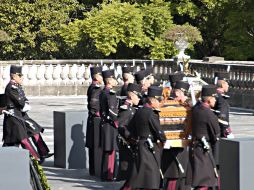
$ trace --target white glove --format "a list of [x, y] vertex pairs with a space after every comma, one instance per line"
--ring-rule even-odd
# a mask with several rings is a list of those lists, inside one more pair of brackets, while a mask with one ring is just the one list
[[22, 110], [20, 111], [24, 112], [27, 112], [31, 110], [31, 106], [27, 103], [26, 102]]
[[167, 139], [164, 145], [164, 149], [170, 149], [171, 145], [170, 146], [170, 141], [168, 140]]
[[233, 134], [234, 133], [231, 133], [227, 135], [227, 138], [230, 139], [234, 139], [235, 138]]

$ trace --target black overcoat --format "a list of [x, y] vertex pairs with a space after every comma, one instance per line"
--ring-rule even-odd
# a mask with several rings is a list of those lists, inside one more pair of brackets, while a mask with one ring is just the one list
[[[162, 142], [166, 142], [166, 138], [164, 133], [161, 129], [158, 111], [154, 110], [145, 104], [145, 106], [139, 109], [136, 113], [134, 117], [131, 121], [128, 127], [132, 137], [139, 140], [137, 146], [137, 150], [134, 165], [129, 183], [133, 189], [137, 188], [152, 189], [159, 189], [161, 184], [161, 178], [159, 168], [160, 170], [161, 159], [161, 155], [162, 147], [156, 141]], [[152, 140], [154, 148], [154, 155], [148, 145], [147, 139], [149, 136]]]
[[189, 183], [191, 178], [191, 183], [192, 187], [201, 186], [213, 187], [217, 186], [217, 179], [215, 175], [212, 163], [207, 151], [204, 150], [201, 142], [200, 144], [200, 139], [204, 136], [208, 142], [210, 146], [210, 152], [213, 152], [212, 148], [218, 143], [218, 138], [220, 135], [220, 129], [218, 119], [214, 113], [210, 109], [210, 108], [199, 102], [192, 110], [192, 134], [193, 142], [191, 146], [190, 165], [189, 170], [187, 176]]
[[120, 96], [127, 96], [128, 94], [127, 95], [127, 90], [128, 84], [124, 84], [121, 88]]
[[100, 105], [101, 125], [101, 146], [103, 150], [103, 151], [107, 151], [118, 150], [117, 142], [118, 128], [117, 120], [118, 114], [118, 103], [115, 91], [108, 89], [110, 88], [105, 87], [102, 91], [100, 95]]
[[[117, 179], [120, 180], [125, 180], [129, 179], [132, 170], [133, 164], [133, 153], [131, 147], [125, 143], [124, 143], [120, 138], [118, 142], [119, 152], [119, 167]], [[119, 126], [118, 130], [119, 132], [119, 136], [120, 134], [122, 139], [123, 137], [125, 141], [128, 142], [128, 137], [129, 139], [130, 134], [127, 127], [130, 121], [133, 117], [136, 111], [136, 109], [132, 106], [130, 104], [126, 103], [120, 107], [118, 118]]]
[[[14, 114], [14, 116], [21, 118], [21, 120], [14, 117], [5, 115], [3, 125], [3, 139], [4, 143], [19, 143], [24, 139], [32, 136], [41, 132], [43, 132], [43, 128], [37, 123], [29, 117], [27, 113], [22, 111], [23, 107], [24, 109], [25, 104], [29, 104], [28, 100], [26, 97], [21, 85], [18, 84], [13, 81], [10, 81], [6, 87], [5, 92], [6, 97], [7, 111], [8, 111]], [[28, 121], [29, 122], [33, 125], [32, 129], [24, 120]]]
[[92, 83], [89, 87], [87, 93], [87, 98], [88, 106], [87, 104], [88, 112], [87, 126], [86, 135], [86, 147], [89, 148], [94, 148], [94, 142], [95, 138], [99, 138], [99, 122], [98, 122], [94, 120], [98, 120], [100, 118], [99, 115], [100, 108], [99, 97], [102, 90], [100, 86], [94, 83]]
[[[187, 166], [189, 161], [189, 152], [187, 147], [184, 148], [180, 147], [173, 147], [175, 148], [165, 149], [163, 150], [162, 159], [162, 170], [165, 178], [181, 178], [186, 177]], [[176, 156], [182, 166], [184, 170], [184, 173], [182, 173], [178, 166], [178, 164], [176, 158]]]
[[216, 103], [214, 109], [219, 112], [215, 113], [217, 114], [219, 121], [219, 123], [221, 131], [221, 137], [225, 137], [224, 132], [226, 128], [230, 127], [229, 122], [229, 110], [230, 108], [228, 100], [228, 96], [224, 94], [220, 93], [217, 93], [218, 95], [216, 99]]

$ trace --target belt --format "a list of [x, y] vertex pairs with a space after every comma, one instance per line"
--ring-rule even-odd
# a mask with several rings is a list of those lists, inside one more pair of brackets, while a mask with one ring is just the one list
[[[202, 144], [201, 140], [192, 140], [192, 147], [195, 147], [193, 148], [198, 147], [204, 148], [203, 147], [203, 142]], [[210, 141], [206, 141], [210, 144], [211, 144]]]

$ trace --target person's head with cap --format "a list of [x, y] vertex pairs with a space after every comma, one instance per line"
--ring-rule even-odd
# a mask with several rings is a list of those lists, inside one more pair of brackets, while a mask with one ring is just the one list
[[149, 66], [151, 67], [147, 67], [145, 71], [146, 71], [147, 75], [147, 79], [150, 83], [150, 85], [153, 85], [155, 83], [155, 79], [153, 73], [153, 67]]
[[211, 107], [214, 107], [216, 100], [217, 93], [216, 92], [216, 86], [212, 85], [204, 85], [202, 86], [201, 95], [201, 100], [202, 102], [207, 104]]
[[148, 89], [147, 100], [148, 104], [152, 105], [150, 106], [157, 110], [160, 108], [160, 101], [162, 98], [162, 90], [164, 90], [160, 87], [156, 86], [150, 86]]
[[90, 71], [92, 80], [95, 81], [96, 81], [100, 84], [102, 84], [103, 80], [102, 75], [102, 67], [90, 67]]
[[179, 81], [183, 80], [184, 74], [180, 72], [176, 72], [178, 73], [170, 73], [169, 76], [169, 81], [171, 85], [171, 86], [173, 89], [177, 81]]
[[109, 88], [112, 88], [116, 86], [117, 84], [117, 82], [115, 78], [115, 74], [113, 69], [109, 70], [102, 71], [102, 74], [105, 85]]
[[11, 65], [10, 70], [10, 76], [12, 81], [13, 79], [16, 83], [21, 85], [23, 81], [22, 68], [21, 66]]
[[140, 85], [133, 83], [129, 83], [127, 87], [127, 100], [133, 104], [133, 105], [137, 105], [139, 104], [140, 98], [139, 98], [141, 95], [141, 90], [142, 90]]
[[122, 73], [123, 81], [126, 83], [134, 83], [134, 77], [133, 75], [134, 67], [122, 67]]
[[228, 83], [229, 77], [230, 77], [228, 72], [215, 72], [214, 78], [214, 82], [218, 89], [218, 90], [224, 92], [222, 93], [227, 92], [228, 92], [229, 88], [229, 84]]
[[150, 86], [151, 86], [150, 82], [147, 78], [148, 76], [148, 72], [145, 70], [141, 70], [137, 72], [136, 71], [135, 75], [134, 75], [137, 82], [139, 84], [142, 86], [142, 90], [145, 91], [147, 91], [149, 87]]
[[175, 100], [182, 101], [180, 102], [185, 102], [187, 99], [187, 94], [190, 86], [188, 82], [181, 81], [177, 81], [175, 84], [174, 91]]

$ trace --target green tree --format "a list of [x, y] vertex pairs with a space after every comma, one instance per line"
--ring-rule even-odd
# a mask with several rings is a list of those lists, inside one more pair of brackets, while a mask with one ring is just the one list
[[195, 45], [195, 51], [189, 52], [191, 55], [191, 57], [198, 58], [202, 58], [205, 56], [217, 55], [222, 56], [224, 38], [223, 37], [223, 33], [226, 26], [225, 17], [225, 11], [224, 7], [228, 0], [171, 0], [172, 6], [172, 11], [174, 18], [174, 23], [181, 25], [186, 23], [190, 23], [193, 26], [197, 27], [201, 33], [203, 40], [203, 42]]
[[62, 44], [61, 39], [58, 33], [61, 24], [69, 22], [73, 16], [75, 18], [75, 11], [80, 8], [77, 0], [61, 0], [57, 1], [51, 0], [38, 0], [34, 1], [22, 0], [1, 0], [0, 7], [0, 29], [5, 31], [9, 36], [10, 41], [2, 42], [1, 45], [1, 57], [5, 59], [42, 59], [57, 58], [59, 48]]
[[139, 4], [122, 3], [118, 1], [113, 1], [109, 3], [102, 3], [101, 7], [95, 8], [91, 11], [86, 13], [84, 20], [77, 20], [73, 23], [71, 23], [67, 26], [63, 26], [63, 30], [61, 31], [61, 35], [65, 40], [66, 43], [73, 47], [82, 39], [80, 34], [84, 33], [88, 34], [94, 41], [96, 48], [106, 56], [122, 57], [119, 53], [123, 53], [123, 49], [132, 49], [134, 51], [142, 52], [143, 57], [147, 57], [157, 59], [165, 58], [165, 55], [172, 55], [172, 43], [166, 42], [161, 36], [165, 30], [173, 25], [172, 21], [172, 17], [169, 10], [170, 10], [169, 4], [161, 0], [157, 0], [152, 3], [139, 5]]
[[227, 28], [225, 28], [224, 37], [225, 42], [223, 54], [227, 59], [236, 60], [254, 60], [254, 15], [253, 8], [254, 10], [254, 5], [252, 0], [229, 0], [229, 4], [226, 7], [228, 11], [226, 16]]

